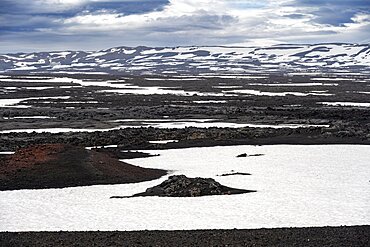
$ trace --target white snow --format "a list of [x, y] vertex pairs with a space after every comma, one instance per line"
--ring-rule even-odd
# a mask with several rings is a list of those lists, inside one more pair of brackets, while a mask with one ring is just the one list
[[[17, 103], [18, 104], [24, 101], [30, 100], [34, 100], [51, 99], [67, 99], [71, 97], [69, 96], [57, 96], [53, 97], [31, 97], [27, 98], [11, 99], [0, 99], [0, 107], [17, 107]], [[24, 106], [19, 106], [22, 107]]]
[[[242, 229], [290, 227], [357, 225], [370, 225], [369, 167], [370, 157], [370, 148], [365, 145], [274, 145], [272, 146], [237, 146], [162, 150], [150, 151], [161, 156], [128, 160], [127, 162], [144, 167], [160, 168], [171, 170], [175, 174], [184, 174], [190, 177], [212, 177], [224, 185], [237, 188], [257, 190], [258, 192], [238, 195], [210, 196], [194, 198], [174, 198], [146, 197], [119, 199], [110, 199], [111, 196], [126, 196], [145, 191], [146, 188], [159, 184], [165, 177], [154, 181], [132, 184], [91, 186], [60, 189], [0, 191], [0, 231], [79, 231], [98, 230], [102, 231], [125, 230], [174, 230], [207, 229]], [[251, 176], [232, 176], [222, 177], [216, 176], [231, 171], [252, 173]], [[258, 157], [236, 158], [239, 153], [264, 154]]]
[[195, 122], [200, 122], [202, 123], [212, 121], [216, 120], [214, 119], [171, 119], [168, 118], [164, 119], [119, 119], [109, 121], [111, 122], [179, 122], [190, 121], [188, 120]]
[[107, 52], [95, 52], [97, 53], [93, 53], [86, 56], [86, 58], [96, 57], [103, 56], [109, 53]]
[[58, 82], [63, 83], [61, 82], [68, 83], [78, 83], [82, 80], [72, 78], [64, 77], [52, 77], [54, 78], [46, 77], [26, 77], [24, 78], [10, 78], [0, 79], [0, 81], [12, 82], [15, 81], [15, 82], [20, 81], [31, 82], [29, 83], [36, 82], [47, 82], [45, 83], [54, 82]]
[[57, 117], [41, 116], [18, 116], [14, 117], [3, 117], [3, 119], [8, 119], [6, 120], [13, 119], [50, 119], [55, 118]]
[[4, 90], [16, 90], [19, 88], [17, 87], [3, 87]]
[[71, 54], [71, 52], [65, 51], [61, 52], [56, 52], [50, 53], [50, 55], [55, 56], [64, 57], [64, 59], [67, 55]]
[[338, 86], [338, 84], [336, 83], [249, 83], [249, 85], [263, 86], [280, 87], [298, 87], [303, 86], [301, 87], [318, 86]]
[[[104, 131], [108, 131], [118, 129], [120, 128], [99, 129], [93, 129], [65, 128], [41, 128], [39, 129], [12, 129], [4, 130], [0, 131], [0, 133], [4, 133], [2, 134], [9, 133], [33, 133], [31, 132], [40, 133], [58, 133], [77, 132], [89, 132]], [[74, 107], [70, 107], [69, 109], [74, 109]]]
[[321, 96], [331, 96], [334, 94], [323, 93], [319, 93], [311, 92], [307, 93], [297, 92], [263, 92], [258, 90], [242, 89], [240, 90], [234, 90], [222, 91], [225, 93], [232, 93], [247, 94], [261, 96], [272, 96], [270, 97], [279, 96], [285, 96], [290, 95], [303, 97], [304, 96], [314, 95]]
[[178, 140], [157, 140], [155, 141], [149, 141], [149, 143], [154, 144], [164, 144], [178, 142]]
[[228, 96], [222, 93], [202, 92], [194, 91], [178, 90], [170, 89], [171, 87], [168, 88], [164, 87], [147, 87], [131, 86], [126, 89], [119, 89], [103, 90], [100, 92], [115, 93], [116, 93], [124, 95], [128, 94], [143, 95], [152, 95], [156, 94], [161, 95], [169, 94], [183, 96], [192, 96], [196, 95], [201, 96]]
[[148, 128], [150, 127], [164, 129], [168, 128], [171, 129], [180, 129], [192, 127], [201, 128], [243, 128], [247, 127], [254, 128], [273, 128], [277, 129], [282, 128], [301, 128], [318, 127], [327, 128], [331, 125], [322, 125], [300, 124], [282, 124], [278, 125], [258, 124], [252, 124], [240, 123], [226, 122], [214, 121], [205, 119], [179, 120], [181, 119], [173, 120], [159, 120], [161, 119], [143, 120], [138, 119], [134, 120], [128, 119], [126, 120], [114, 120], [109, 122], [116, 122], [114, 123], [122, 122], [126, 122], [126, 124], [117, 126], [117, 127], [98, 129], [94, 128], [51, 128], [29, 129], [11, 129], [1, 130], [0, 133], [33, 133], [31, 132], [41, 133], [45, 132], [52, 133], [79, 132], [92, 132], [99, 131], [101, 132], [115, 130], [129, 128]]
[[370, 103], [366, 103], [350, 102], [319, 102], [319, 104], [322, 104], [330, 106], [347, 106], [364, 107], [370, 107]]
[[202, 101], [192, 101], [193, 103], [200, 104], [223, 104], [229, 102], [225, 100], [204, 100]]
[[72, 67], [93, 67], [98, 65], [95, 63], [75, 63], [69, 66]]
[[33, 66], [26, 66], [22, 67], [18, 67], [10, 69], [8, 69], [14, 71], [23, 70], [34, 70], [39, 69], [37, 67]]
[[210, 75], [202, 75], [198, 77], [203, 78], [213, 78], [230, 79], [266, 79], [270, 77], [266, 76], [260, 76], [242, 75], [221, 75], [214, 74]]
[[[70, 104], [97, 104], [100, 102], [98, 101], [66, 101], [61, 103]], [[41, 103], [50, 103], [52, 102], [45, 101], [43, 102], [38, 102]]]
[[226, 89], [239, 88], [243, 88], [243, 86], [233, 85], [228, 85], [230, 86], [224, 85], [226, 86], [212, 86], [212, 88]]
[[[114, 130], [112, 129], [87, 129], [69, 128], [44, 128], [40, 129], [14, 129], [4, 130], [0, 131], [0, 133], [4, 133], [2, 134], [9, 133], [33, 133], [31, 132], [40, 133], [58, 133], [77, 132], [90, 132], [101, 131], [105, 131]], [[70, 109], [74, 109], [74, 107], [70, 107]]]
[[57, 64], [53, 64], [52, 68], [50, 69], [53, 70], [68, 69], [69, 69], [73, 66], [71, 65], [60, 65], [58, 62]]
[[51, 89], [54, 87], [21, 87], [22, 89], [33, 90], [42, 90]]
[[357, 79], [353, 78], [342, 78], [339, 77], [335, 78], [312, 78], [309, 80], [314, 81], [352, 81]]
[[136, 119], [131, 119], [127, 120], [114, 120], [117, 122], [138, 122], [119, 126], [122, 128], [143, 127], [166, 128], [172, 128], [179, 129], [191, 127], [204, 128], [210, 128], [214, 127], [223, 128], [242, 128], [246, 127], [257, 128], [299, 128], [318, 127], [322, 127], [326, 128], [331, 126], [327, 125], [321, 125], [299, 124], [282, 124], [278, 125], [260, 124], [237, 123], [213, 120], [211, 119], [165, 119], [167, 120], [159, 119], [150, 119], [144, 120]]
[[116, 148], [119, 146], [117, 145], [106, 145], [102, 146], [98, 146], [86, 147], [84, 148], [88, 150], [94, 149], [107, 148]]
[[188, 53], [190, 54], [181, 54], [183, 53], [176, 55], [171, 58], [175, 59], [184, 60], [190, 59], [196, 57], [196, 55], [194, 54]]
[[[119, 88], [123, 88], [132, 87], [132, 85], [130, 84], [124, 83], [124, 80], [118, 80], [102, 81], [98, 81], [82, 80], [81, 80], [74, 82], [79, 84], [82, 86], [87, 87], [91, 86], [98, 87], [104, 87]], [[116, 83], [114, 84], [111, 83]]]
[[[73, 83], [81, 85], [79, 86], [60, 86], [60, 88], [70, 88], [83, 86], [84, 87], [94, 86], [97, 87], [107, 87], [120, 89], [121, 88], [140, 88], [139, 86], [135, 86], [127, 83], [123, 83], [126, 81], [124, 79], [116, 80], [109, 80], [103, 81], [95, 80], [97, 81], [88, 80], [84, 80], [65, 77], [61, 77], [49, 78], [45, 77], [47, 78], [12, 78], [0, 79], [0, 81], [12, 82], [13, 81], [24, 81], [32, 83], [33, 82], [44, 82], [48, 83], [53, 82], [58, 83]], [[38, 89], [40, 90], [54, 88], [52, 87], [24, 87], [22, 88], [29, 89]]]
[[198, 78], [194, 77], [196, 78], [191, 77], [183, 78], [176, 78], [170, 77], [168, 78], [145, 78], [145, 80], [152, 81], [194, 81], [203, 80], [202, 78]]
[[86, 74], [90, 75], [91, 73], [91, 75], [95, 74], [100, 75], [105, 75], [109, 73], [105, 72], [101, 72], [87, 71], [88, 72], [79, 71], [73, 70], [75, 71], [54, 71], [51, 73], [56, 74], [71, 74], [71, 75], [75, 74], [79, 75], [77, 74]]
[[0, 81], [3, 82], [17, 82], [21, 81], [32, 82], [38, 82], [42, 81], [41, 82], [50, 80], [52, 78], [47, 77], [43, 78], [42, 77], [34, 78], [26, 77], [22, 77], [24, 78], [0, 78]]

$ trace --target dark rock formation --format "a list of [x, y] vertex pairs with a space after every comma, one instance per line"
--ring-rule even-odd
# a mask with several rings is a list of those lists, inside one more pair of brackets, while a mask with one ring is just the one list
[[[156, 186], [147, 189], [145, 192], [133, 195], [132, 197], [145, 196], [152, 196], [175, 197], [194, 197], [212, 195], [226, 195], [247, 193], [256, 191], [231, 188], [222, 185], [211, 178], [189, 178], [184, 175], [177, 175], [175, 176], [170, 176], [167, 180]], [[113, 198], [123, 198], [125, 197], [114, 196]]]
[[246, 175], [247, 176], [252, 174], [248, 173], [238, 172], [234, 172], [232, 173], [227, 173], [219, 175], [217, 176], [226, 176], [241, 175]]
[[251, 154], [253, 155], [249, 155], [249, 157], [255, 157], [264, 156], [264, 154]]
[[157, 179], [167, 174], [165, 170], [143, 168], [122, 162], [106, 153], [87, 150], [82, 147], [60, 144], [46, 144], [33, 146], [16, 151], [14, 155], [8, 155], [0, 159], [0, 190], [32, 189], [57, 188], [105, 184], [135, 183]]
[[245, 153], [241, 153], [243, 154], [240, 154], [236, 156], [237, 158], [244, 157], [257, 157], [265, 155], [263, 154], [253, 154], [249, 155]]

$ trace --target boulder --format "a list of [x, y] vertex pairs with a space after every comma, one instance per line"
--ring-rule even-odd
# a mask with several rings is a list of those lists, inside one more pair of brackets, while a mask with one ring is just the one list
[[[167, 180], [156, 186], [147, 189], [145, 192], [133, 195], [133, 197], [144, 196], [151, 196], [174, 197], [194, 197], [212, 195], [226, 195], [246, 193], [255, 191], [240, 189], [230, 188], [222, 185], [213, 179], [211, 178], [189, 178], [184, 175], [176, 175], [174, 176], [170, 176]], [[122, 198], [116, 196], [114, 198]]]

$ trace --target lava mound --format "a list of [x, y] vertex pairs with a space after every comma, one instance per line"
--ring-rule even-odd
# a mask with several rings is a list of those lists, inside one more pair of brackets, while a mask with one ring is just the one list
[[163, 170], [142, 168], [122, 162], [107, 153], [103, 153], [87, 150], [82, 147], [60, 144], [45, 144], [43, 145], [38, 145], [18, 150], [15, 154], [0, 158], [0, 190], [32, 189], [53, 188], [107, 184], [133, 183], [152, 180], [167, 174], [167, 172]]
[[[167, 180], [156, 186], [147, 189], [145, 192], [133, 195], [133, 197], [144, 196], [150, 196], [173, 197], [194, 197], [214, 195], [226, 195], [247, 193], [256, 191], [249, 190], [237, 189], [224, 186], [217, 182], [211, 178], [189, 178], [184, 175], [178, 175], [176, 176], [170, 176]], [[114, 198], [121, 198], [119, 197], [111, 197]]]

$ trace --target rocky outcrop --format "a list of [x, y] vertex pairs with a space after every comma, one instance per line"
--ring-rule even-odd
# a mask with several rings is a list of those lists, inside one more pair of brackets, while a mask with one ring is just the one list
[[251, 154], [249, 155], [245, 153], [241, 153], [243, 154], [240, 154], [236, 156], [237, 158], [250, 157], [257, 157], [265, 155], [263, 154]]
[[246, 157], [249, 156], [245, 153], [243, 153], [236, 156], [238, 158]]
[[[211, 178], [189, 178], [184, 175], [177, 175], [175, 176], [170, 176], [167, 180], [156, 186], [147, 189], [145, 192], [133, 195], [133, 197], [144, 196], [151, 196], [174, 197], [194, 197], [214, 195], [226, 195], [247, 193], [255, 191], [241, 189], [237, 189], [224, 186], [219, 183]], [[123, 198], [115, 196], [114, 198]]]
[[15, 151], [15, 154], [0, 158], [0, 190], [32, 189], [55, 188], [104, 184], [110, 184], [133, 183], [147, 181], [160, 178], [168, 173], [164, 170], [143, 168], [125, 163], [120, 161], [112, 155], [105, 153], [87, 150], [81, 147], [62, 144], [45, 144], [43, 145], [37, 145]]
[[217, 176], [232, 176], [237, 175], [248, 176], [252, 174], [249, 173], [237, 172], [234, 172], [230, 173], [225, 173]]

